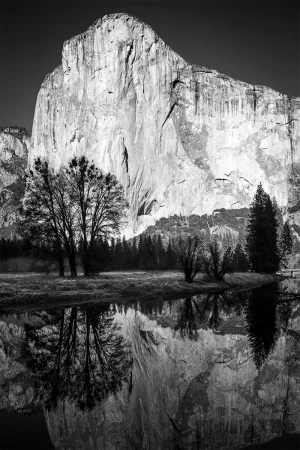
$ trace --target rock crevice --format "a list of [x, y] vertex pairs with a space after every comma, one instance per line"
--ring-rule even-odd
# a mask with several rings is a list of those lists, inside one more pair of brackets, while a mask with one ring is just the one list
[[[150, 26], [127, 14], [113, 14], [96, 21], [86, 32], [65, 42], [62, 54], [62, 65], [45, 78], [37, 99], [30, 153], [30, 163], [38, 156], [47, 158], [56, 168], [65, 163], [74, 155], [84, 154], [105, 171], [114, 173], [126, 189], [126, 195], [130, 205], [130, 230], [135, 232], [159, 218], [177, 214], [183, 215], [212, 213], [214, 209], [230, 207], [238, 202], [242, 208], [249, 206], [259, 181], [270, 195], [276, 197], [279, 205], [285, 207], [295, 204], [297, 196], [289, 179], [298, 175], [300, 134], [300, 99], [288, 97], [264, 86], [252, 85], [233, 79], [214, 70], [189, 64], [160, 39]], [[213, 181], [230, 172], [238, 175], [225, 185]], [[156, 205], [149, 205], [156, 198]], [[76, 131], [78, 139], [72, 139]], [[237, 178], [241, 172], [244, 179]], [[177, 181], [186, 180], [184, 184]]]

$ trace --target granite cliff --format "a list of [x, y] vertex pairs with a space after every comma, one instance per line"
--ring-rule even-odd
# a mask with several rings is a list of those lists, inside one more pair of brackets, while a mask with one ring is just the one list
[[30, 135], [25, 128], [14, 126], [16, 127], [6, 127], [0, 129], [0, 227], [12, 224], [15, 220], [15, 213], [18, 202], [22, 197], [24, 193], [23, 177], [28, 161], [28, 152], [30, 145]]
[[31, 162], [38, 156], [47, 157], [55, 167], [65, 164], [72, 155], [85, 154], [104, 170], [113, 172], [123, 185], [130, 205], [131, 228], [137, 231], [159, 218], [177, 214], [185, 215], [210, 213], [217, 208], [237, 208], [248, 206], [260, 181], [267, 192], [276, 197], [279, 205], [285, 208], [296, 205], [299, 199], [298, 188], [300, 156], [300, 99], [288, 97], [267, 87], [249, 84], [235, 80], [214, 70], [189, 64], [160, 39], [150, 26], [127, 14], [113, 14], [96, 21], [86, 32], [64, 42], [62, 54], [62, 64], [45, 78], [37, 98], [29, 158]]

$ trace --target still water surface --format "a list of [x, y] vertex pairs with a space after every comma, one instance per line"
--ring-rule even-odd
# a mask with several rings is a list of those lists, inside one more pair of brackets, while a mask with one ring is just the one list
[[0, 441], [2, 449], [51, 449], [151, 449], [155, 450], [192, 449], [239, 449], [256, 445], [287, 434], [294, 440], [290, 447], [285, 440], [285, 448], [294, 448], [300, 428], [300, 301], [296, 298], [300, 288], [297, 281], [289, 280], [278, 284], [267, 285], [250, 291], [205, 294], [174, 301], [158, 301], [100, 305], [96, 302], [62, 309], [25, 310], [13, 308], [0, 311]]

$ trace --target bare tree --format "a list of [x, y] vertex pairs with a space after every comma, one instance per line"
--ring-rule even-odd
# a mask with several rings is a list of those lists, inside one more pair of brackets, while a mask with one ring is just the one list
[[83, 268], [85, 275], [91, 275], [94, 271], [95, 265], [92, 260], [101, 238], [106, 239], [119, 232], [127, 207], [127, 203], [124, 197], [123, 188], [112, 174], [104, 174], [84, 157], [71, 159], [67, 167], [62, 168], [57, 172], [50, 168], [47, 162], [39, 159], [35, 161], [34, 169], [29, 172], [27, 179], [27, 187], [19, 227], [20, 234], [32, 240], [37, 236], [46, 236], [57, 244], [60, 266], [60, 274], [63, 275], [63, 249], [68, 257], [72, 276], [77, 276], [76, 256], [79, 245], [81, 242]]
[[226, 273], [229, 273], [233, 271], [233, 256], [231, 248], [229, 247], [223, 252], [220, 244], [215, 240], [208, 244], [208, 247], [204, 257], [204, 269], [208, 275], [214, 277], [217, 281], [221, 281]]
[[185, 282], [192, 283], [195, 276], [200, 270], [202, 266], [203, 254], [203, 244], [199, 237], [190, 237], [190, 236], [185, 239], [181, 237], [175, 246], [175, 251], [176, 253], [185, 275]]
[[120, 232], [120, 227], [125, 217], [125, 212], [128, 205], [125, 199], [123, 188], [112, 174], [104, 174], [84, 157], [73, 158], [70, 162], [66, 171], [70, 192], [70, 200], [72, 204], [78, 205], [77, 227], [82, 239], [82, 259], [85, 276], [93, 274], [93, 255], [99, 243], [100, 239], [112, 237]]
[[[60, 276], [64, 276], [63, 251], [63, 246], [68, 243], [67, 223], [65, 219], [66, 213], [63, 203], [57, 200], [61, 197], [59, 177], [52, 169], [50, 169], [47, 162], [42, 162], [39, 157], [35, 162], [34, 168], [27, 173], [26, 191], [22, 207], [20, 211], [20, 216], [18, 224], [18, 233], [25, 239], [29, 241], [34, 245], [40, 242], [44, 239], [51, 240], [56, 243]], [[71, 271], [72, 275], [76, 275], [76, 267], [71, 267]]]

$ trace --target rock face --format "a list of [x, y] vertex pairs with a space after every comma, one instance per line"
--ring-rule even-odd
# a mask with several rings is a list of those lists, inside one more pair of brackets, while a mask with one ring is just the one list
[[[18, 128], [9, 127], [0, 129], [0, 162], [7, 162], [13, 158], [20, 157], [27, 161], [28, 155], [28, 150], [30, 146], [30, 134], [23, 130]], [[12, 175], [3, 169], [0, 164], [0, 193], [3, 188], [8, 186], [12, 184], [15, 180], [16, 176]]]
[[13, 208], [7, 208], [12, 193], [17, 195], [18, 188], [17, 184], [21, 173], [27, 167], [28, 151], [30, 144], [30, 134], [24, 129], [17, 127], [9, 127], [0, 129], [0, 226], [6, 226], [15, 221], [15, 218]]
[[0, 320], [0, 411], [4, 409], [9, 411], [20, 412], [28, 412], [35, 409], [33, 383], [30, 374], [20, 362], [21, 352], [21, 346], [24, 339], [24, 332], [22, 328], [15, 323], [10, 323]]
[[30, 161], [39, 156], [48, 158], [55, 167], [65, 164], [71, 156], [84, 154], [104, 170], [114, 173], [123, 185], [130, 205], [131, 230], [152, 222], [158, 218], [178, 214], [186, 215], [210, 213], [215, 209], [248, 206], [260, 181], [267, 192], [276, 197], [280, 206], [286, 207], [297, 203], [299, 195], [295, 183], [300, 173], [300, 99], [288, 97], [264, 86], [250, 85], [209, 69], [189, 64], [164, 43], [150, 27], [137, 19], [126, 14], [113, 14], [98, 20], [84, 33], [64, 42], [61, 65], [45, 78], [38, 96], [34, 119]]
[[125, 315], [117, 314], [115, 319], [122, 325], [124, 337], [131, 343], [134, 362], [131, 383], [90, 412], [81, 411], [68, 401], [60, 402], [56, 409], [45, 412], [49, 432], [53, 445], [58, 449], [112, 450], [117, 449], [196, 449], [201, 448], [209, 450], [239, 449], [250, 444], [269, 440], [284, 432], [299, 431], [300, 419], [298, 414], [300, 393], [299, 376], [299, 332], [299, 316], [292, 321], [287, 334], [280, 337], [274, 350], [259, 372], [255, 369], [246, 335], [238, 334], [217, 335], [210, 330], [198, 330], [198, 340], [182, 339], [179, 334], [170, 328], [158, 326], [158, 320], [150, 320], [144, 315], [129, 308]]

